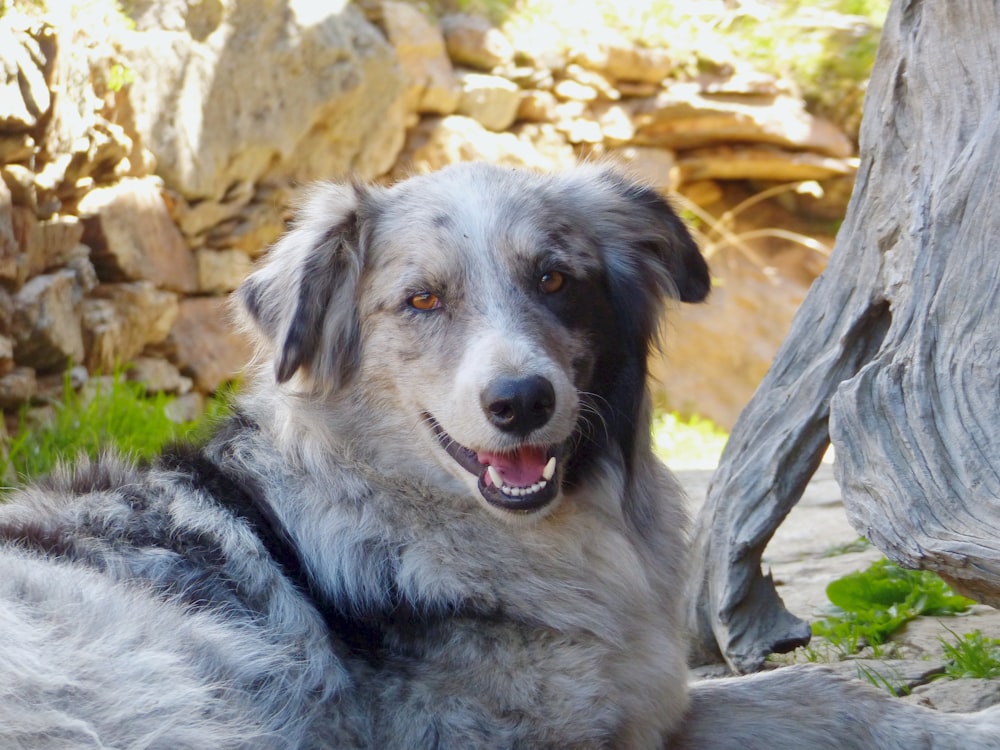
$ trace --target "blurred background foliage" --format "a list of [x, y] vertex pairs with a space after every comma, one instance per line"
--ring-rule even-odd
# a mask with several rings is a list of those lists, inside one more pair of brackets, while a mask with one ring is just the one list
[[577, 2], [558, 0], [420, 0], [415, 3], [437, 17], [450, 12], [475, 12], [523, 34], [532, 30], [548, 35], [554, 45], [570, 46], [573, 40], [601, 29], [615, 31], [640, 44], [664, 46], [674, 51], [679, 75], [694, 75], [727, 59], [749, 62], [762, 71], [794, 82], [812, 110], [840, 124], [856, 137], [863, 95], [873, 63], [890, 0], [637, 0], [584, 0]]

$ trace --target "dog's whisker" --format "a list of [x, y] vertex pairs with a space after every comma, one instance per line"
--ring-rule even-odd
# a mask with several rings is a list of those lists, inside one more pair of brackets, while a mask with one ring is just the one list
[[580, 392], [580, 396], [579, 400], [581, 412], [592, 415], [597, 418], [593, 420], [586, 419], [582, 420], [585, 426], [592, 428], [598, 425], [603, 430], [605, 440], [611, 440], [610, 432], [604, 413], [595, 402], [602, 402], [610, 409], [610, 404], [607, 399], [595, 393], [589, 392]]

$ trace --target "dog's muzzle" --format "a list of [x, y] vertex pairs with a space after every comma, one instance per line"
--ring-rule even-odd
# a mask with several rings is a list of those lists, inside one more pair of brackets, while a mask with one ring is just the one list
[[443, 448], [458, 464], [478, 478], [478, 489], [488, 503], [509, 512], [531, 513], [541, 510], [555, 500], [559, 493], [562, 477], [562, 446], [542, 446], [526, 445], [505, 453], [472, 450], [457, 442], [448, 435], [431, 415], [425, 415], [434, 433]]

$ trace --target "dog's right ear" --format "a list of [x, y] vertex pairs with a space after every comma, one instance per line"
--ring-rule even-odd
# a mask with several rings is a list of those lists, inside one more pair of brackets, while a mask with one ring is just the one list
[[364, 189], [357, 185], [337, 185], [325, 183], [315, 186], [300, 210], [292, 227], [270, 250], [263, 264], [244, 281], [235, 294], [252, 333], [273, 358], [277, 383], [287, 382], [299, 371], [316, 387], [335, 390], [346, 384], [356, 369], [360, 354], [360, 335], [356, 301], [356, 292], [363, 265], [358, 209]]

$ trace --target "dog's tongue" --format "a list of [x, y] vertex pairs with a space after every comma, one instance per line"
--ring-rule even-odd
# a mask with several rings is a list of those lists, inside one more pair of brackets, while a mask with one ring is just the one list
[[548, 458], [545, 448], [526, 447], [519, 449], [513, 453], [500, 453], [480, 452], [476, 455], [479, 463], [492, 467], [498, 471], [506, 484], [510, 486], [521, 487], [528, 487], [541, 480]]

